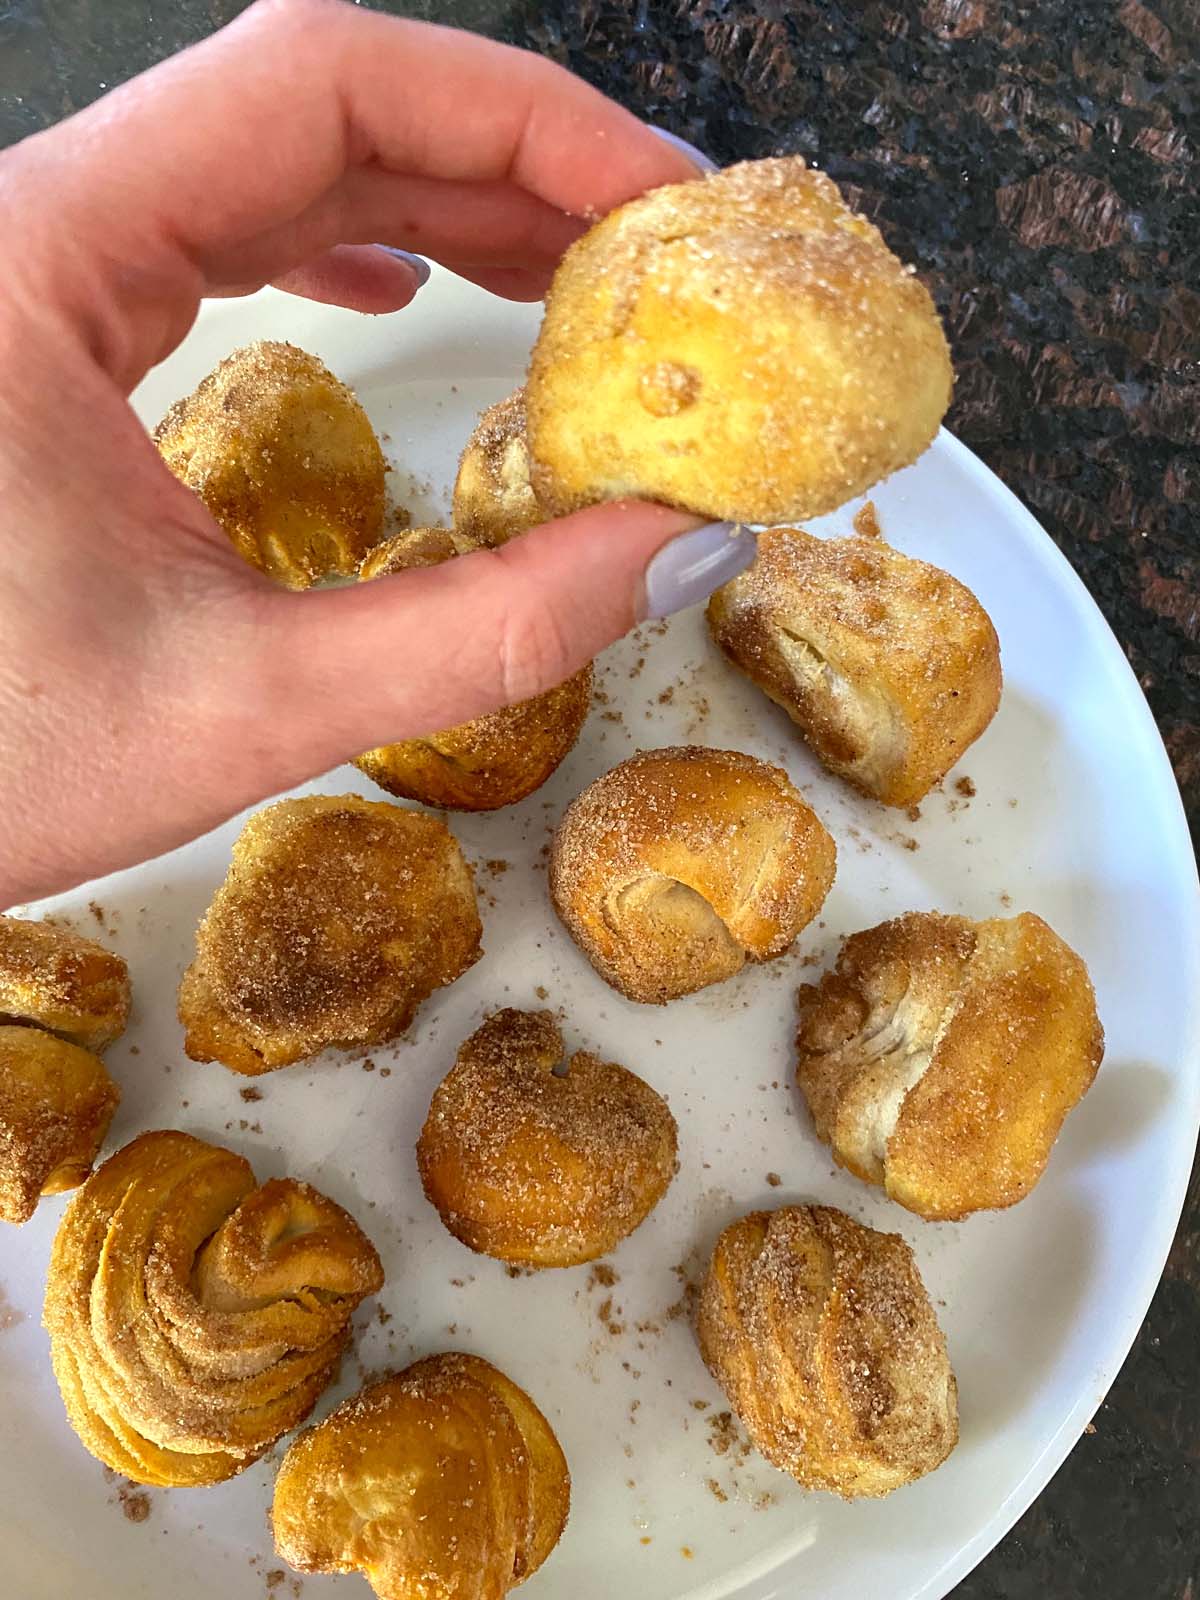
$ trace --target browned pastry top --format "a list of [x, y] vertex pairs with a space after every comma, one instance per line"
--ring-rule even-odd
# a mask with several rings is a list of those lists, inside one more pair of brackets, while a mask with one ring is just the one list
[[426, 814], [356, 797], [314, 795], [278, 803], [252, 815], [234, 847], [231, 868], [197, 931], [197, 958], [185, 976], [179, 997], [189, 1053], [198, 1059], [217, 1059], [242, 1072], [260, 1072], [303, 1058], [331, 1045], [381, 1042], [405, 1031], [421, 1001], [439, 986], [453, 981], [478, 958], [481, 929], [471, 876], [453, 837], [441, 822]]
[[1009, 1206], [1027, 1195], [1041, 1176], [1065, 1117], [1090, 1086], [1103, 1055], [1103, 1034], [1086, 965], [1040, 918], [1030, 913], [981, 921], [935, 913], [912, 913], [847, 938], [834, 971], [799, 993], [798, 1075], [819, 1135], [831, 1145], [838, 1161], [919, 1215], [936, 1220], [956, 1219], [978, 1209]]
[[701, 1292], [698, 1329], [702, 1354], [763, 1456], [808, 1488], [829, 1490], [848, 1498], [883, 1495], [935, 1469], [958, 1442], [956, 1386], [943, 1338], [908, 1245], [898, 1235], [875, 1232], [832, 1207], [791, 1205], [772, 1212], [754, 1212], [729, 1226], [719, 1239]]
[[154, 432], [159, 449], [170, 470], [198, 494], [244, 560], [291, 588], [303, 588], [329, 575], [349, 576], [382, 532], [386, 464], [379, 443], [356, 396], [313, 355], [282, 341], [257, 341], [226, 358], [190, 395], [173, 404]]
[[526, 1393], [486, 1361], [470, 1354], [432, 1355], [354, 1396], [291, 1444], [276, 1479], [272, 1517], [277, 1551], [293, 1566], [304, 1572], [362, 1572], [381, 1600], [498, 1600], [538, 1569], [558, 1541], [568, 1515], [570, 1484], [566, 1463], [550, 1425]]
[[554, 840], [550, 868], [551, 894], [560, 917], [602, 976], [632, 999], [662, 1002], [733, 975], [748, 960], [765, 960], [780, 954], [819, 910], [834, 876], [834, 842], [781, 769], [739, 752], [692, 746], [646, 751], [616, 766], [583, 791], [565, 813]]
[[453, 494], [453, 521], [457, 530], [484, 545], [499, 546], [545, 520], [532, 488], [526, 437], [525, 390], [520, 389], [483, 412], [461, 456]]
[[920, 454], [933, 438], [951, 397], [951, 368], [945, 338], [927, 289], [891, 253], [872, 224], [849, 210], [830, 179], [792, 156], [742, 163], [697, 180], [656, 189], [613, 210], [567, 251], [555, 274], [525, 387], [532, 485], [545, 513], [558, 515], [598, 500], [638, 494], [720, 519], [776, 524], [829, 511]]
[[130, 984], [125, 961], [99, 944], [45, 921], [30, 921], [0, 914], [0, 1021], [27, 1023], [56, 1034], [90, 1051], [102, 1050], [124, 1031], [130, 1009]]
[[580, 1050], [565, 1062], [562, 1033], [551, 1014], [504, 1009], [492, 1015], [460, 1048], [455, 1065], [436, 1091], [417, 1148], [424, 1190], [451, 1232], [469, 1247], [504, 1260], [542, 1267], [571, 1266], [603, 1256], [642, 1222], [667, 1188], [675, 1167], [677, 1129], [667, 1103], [643, 1080], [625, 1068]]
[[999, 645], [989, 617], [972, 592], [946, 572], [896, 551], [880, 538], [823, 539], [790, 527], [761, 533], [753, 566], [714, 594], [706, 611], [713, 636], [726, 655], [795, 719], [820, 759], [834, 771], [885, 803], [905, 807], [921, 799], [986, 728], [999, 704], [1001, 684]]
[[121, 1095], [97, 1055], [36, 1028], [0, 1024], [0, 1219], [20, 1224], [32, 1217], [40, 1196], [74, 1188], [87, 1177]]
[[144, 1133], [104, 1163], [71, 1200], [56, 1237], [47, 1278], [45, 1316], [54, 1367], [72, 1425], [87, 1448], [108, 1466], [139, 1483], [197, 1487], [233, 1476], [304, 1418], [336, 1371], [355, 1306], [384, 1281], [378, 1255], [348, 1213], [306, 1184], [285, 1178], [257, 1186], [248, 1162], [233, 1153], [179, 1132]]

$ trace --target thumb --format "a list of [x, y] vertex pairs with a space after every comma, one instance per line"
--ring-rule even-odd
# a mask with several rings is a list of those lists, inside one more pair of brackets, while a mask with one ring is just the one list
[[365, 748], [437, 731], [551, 688], [576, 671], [641, 620], [663, 616], [699, 601], [750, 563], [754, 554], [754, 535], [727, 523], [700, 525], [686, 513], [637, 501], [616, 501], [538, 527], [497, 549], [483, 549], [430, 568], [406, 571], [351, 588], [275, 594], [268, 616], [271, 648], [293, 695], [299, 690], [314, 711], [303, 737], [313, 745], [305, 754], [315, 770]]

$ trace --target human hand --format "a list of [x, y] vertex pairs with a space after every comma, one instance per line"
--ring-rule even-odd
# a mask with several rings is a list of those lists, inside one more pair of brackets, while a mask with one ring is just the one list
[[696, 601], [750, 560], [748, 546], [663, 507], [617, 502], [550, 523], [501, 548], [361, 587], [293, 594], [275, 588], [238, 558], [199, 500], [170, 475], [125, 399], [132, 387], [185, 336], [203, 295], [245, 292], [266, 283], [376, 313], [404, 307], [420, 287], [421, 271], [373, 242], [416, 250], [509, 299], [540, 298], [560, 254], [592, 217], [652, 186], [695, 176], [693, 164], [627, 113], [549, 61], [451, 30], [392, 19], [325, 0], [265, 0], [228, 28], [0, 159], [0, 188], [9, 224], [0, 245], [6, 293], [0, 311], [0, 572], [0, 906], [57, 890], [177, 845], [240, 809], [372, 746], [442, 728], [556, 684], [643, 617]]

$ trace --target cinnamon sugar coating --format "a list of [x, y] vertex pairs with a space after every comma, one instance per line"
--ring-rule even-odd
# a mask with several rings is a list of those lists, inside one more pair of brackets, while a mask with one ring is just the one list
[[50, 923], [0, 915], [0, 1022], [23, 1023], [49, 1031], [89, 1051], [100, 1051], [120, 1036], [127, 1024], [130, 1006], [130, 985], [126, 961], [103, 946]]
[[483, 545], [496, 547], [546, 520], [532, 488], [526, 434], [525, 390], [520, 389], [483, 412], [462, 453], [453, 492], [452, 515], [455, 529]]
[[734, 975], [745, 963], [778, 957], [818, 912], [833, 881], [836, 853], [832, 839], [782, 770], [743, 753], [692, 746], [643, 751], [604, 774], [571, 802], [555, 834], [550, 863], [550, 893], [561, 920], [602, 977], [630, 999], [661, 1004]]
[[928, 291], [887, 248], [876, 227], [849, 210], [829, 178], [792, 156], [745, 162], [687, 183], [662, 187], [614, 209], [566, 252], [553, 280], [526, 387], [532, 487], [545, 514], [557, 516], [597, 501], [629, 495], [660, 501], [716, 519], [776, 524], [828, 512], [919, 455], [932, 442], [951, 395], [951, 367], [945, 337]]
[[39, 1029], [0, 1024], [0, 1220], [22, 1224], [34, 1214], [39, 1197], [75, 1188], [88, 1176], [121, 1095], [97, 1055]]
[[44, 1315], [54, 1368], [71, 1424], [88, 1450], [106, 1465], [136, 1482], [167, 1487], [208, 1485], [236, 1474], [301, 1421], [335, 1375], [356, 1305], [384, 1281], [377, 1254], [348, 1213], [304, 1183], [285, 1178], [258, 1185], [245, 1159], [179, 1131], [144, 1133], [102, 1165], [71, 1201], [57, 1233], [48, 1272]]
[[702, 1355], [762, 1455], [807, 1488], [831, 1491], [849, 1499], [885, 1495], [939, 1467], [958, 1442], [957, 1392], [943, 1337], [909, 1247], [898, 1235], [875, 1232], [835, 1209], [821, 1206], [793, 1206], [751, 1213], [728, 1227], [718, 1240], [700, 1295], [697, 1329]]
[[186, 1030], [185, 1050], [195, 1060], [218, 1060], [239, 1073], [256, 1074], [295, 1062], [327, 1048], [380, 1043], [404, 1033], [422, 1002], [439, 987], [455, 980], [479, 958], [481, 928], [471, 874], [452, 835], [440, 821], [426, 814], [357, 797], [312, 795], [276, 803], [250, 817], [234, 847], [231, 867], [197, 931], [197, 955], [180, 984], [179, 1014]]
[[935, 913], [911, 913], [849, 937], [831, 974], [799, 991], [798, 1077], [819, 1134], [840, 1164], [923, 1218], [952, 1221], [981, 1209], [1006, 1207], [1024, 1198], [1038, 1182], [1066, 1117], [1092, 1083], [1103, 1054], [1103, 1034], [1086, 965], [1039, 917], [1029, 913], [980, 921]]
[[665, 1100], [628, 1069], [581, 1050], [564, 1062], [563, 1035], [550, 1013], [506, 1009], [495, 1013], [460, 1047], [454, 1067], [436, 1090], [416, 1150], [424, 1190], [452, 1235], [471, 1248], [505, 1261], [540, 1267], [571, 1267], [604, 1255], [642, 1223], [669, 1186], [675, 1167], [678, 1129]]

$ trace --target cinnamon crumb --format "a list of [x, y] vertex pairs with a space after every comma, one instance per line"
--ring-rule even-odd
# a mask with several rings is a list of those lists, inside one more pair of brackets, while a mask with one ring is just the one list
[[956, 780], [954, 787], [957, 793], [966, 798], [974, 798], [978, 792], [971, 777], [965, 775]]
[[240, 1089], [240, 1096], [243, 1101], [250, 1103], [261, 1101], [263, 1098], [263, 1091], [252, 1085]]
[[767, 1173], [766, 1178], [767, 1184], [772, 1187], [779, 1187], [782, 1183], [782, 1177], [776, 1172], [772, 1171]]

